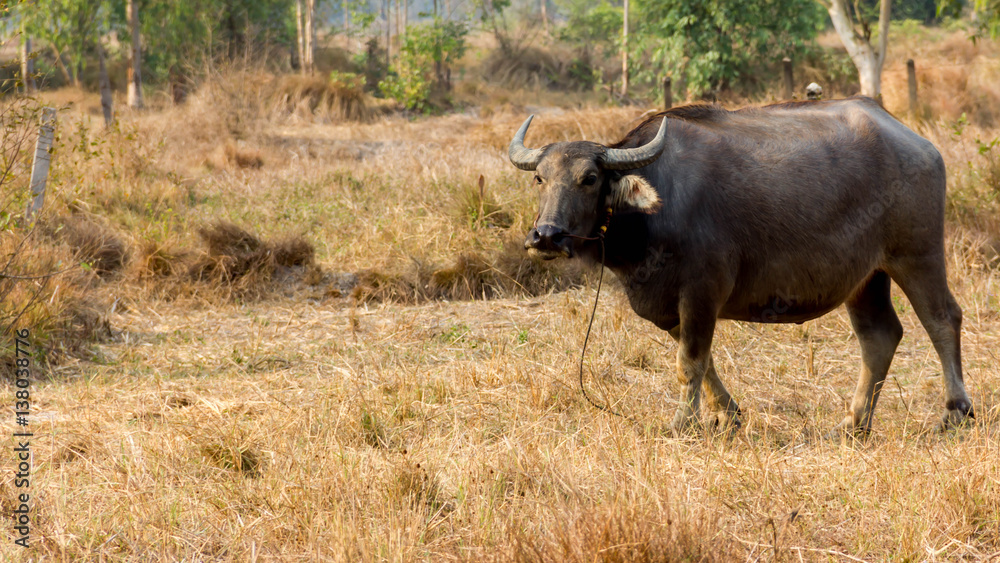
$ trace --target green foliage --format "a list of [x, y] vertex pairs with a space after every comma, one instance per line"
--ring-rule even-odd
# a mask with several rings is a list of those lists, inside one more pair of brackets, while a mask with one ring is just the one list
[[359, 91], [363, 90], [366, 84], [366, 80], [364, 76], [355, 73], [338, 71], [334, 70], [329, 74], [329, 82], [332, 87], [338, 90], [351, 91]]
[[959, 14], [965, 5], [971, 4], [976, 17], [978, 28], [973, 40], [979, 37], [988, 36], [992, 38], [1000, 38], [1000, 0], [937, 0], [937, 15]]
[[[294, 42], [294, 0], [139, 0], [140, 31], [142, 42], [142, 73], [145, 81], [156, 83], [164, 81], [173, 73], [189, 73], [213, 57], [220, 56], [232, 59], [257, 55], [253, 48], [260, 45], [289, 46]], [[126, 58], [130, 39], [125, 0], [31, 0], [20, 4], [16, 8], [24, 19], [26, 31], [53, 51], [58, 51], [67, 63], [65, 71], [70, 79], [79, 80], [80, 73], [95, 60], [94, 50], [98, 37], [115, 31], [119, 38], [118, 49], [108, 53], [111, 58]]]
[[97, 36], [98, 11], [102, 8], [102, 3], [89, 0], [31, 0], [17, 5], [24, 22], [26, 32], [31, 36], [47, 43], [56, 54], [66, 57], [68, 64], [62, 67], [71, 81], [78, 80], [79, 73], [84, 68], [86, 61], [85, 53]]
[[453, 21], [446, 21], [436, 18], [432, 23], [409, 26], [396, 63], [392, 68], [393, 73], [379, 84], [381, 91], [386, 95], [404, 104], [408, 109], [420, 111], [430, 111], [430, 95], [435, 85], [440, 88], [447, 89], [445, 69], [462, 57], [465, 52], [468, 29], [463, 22]]
[[783, 56], [792, 55], [812, 39], [826, 20], [826, 15], [815, 0], [749, 0], [742, 2], [726, 0], [706, 0], [698, 3], [679, 0], [638, 0], [633, 21], [636, 28], [635, 39], [629, 43], [635, 54], [632, 61], [643, 61], [643, 55], [648, 53], [652, 64], [645, 63], [633, 71], [636, 81], [654, 82], [666, 70], [682, 76], [692, 94], [699, 95], [711, 90], [721, 90], [749, 78], [757, 65], [770, 63]]
[[566, 22], [557, 32], [560, 39], [588, 56], [596, 52], [605, 57], [612, 56], [618, 45], [621, 35], [623, 15], [621, 7], [613, 6], [606, 0], [602, 0], [596, 5], [587, 0], [557, 0], [557, 5], [566, 16]]

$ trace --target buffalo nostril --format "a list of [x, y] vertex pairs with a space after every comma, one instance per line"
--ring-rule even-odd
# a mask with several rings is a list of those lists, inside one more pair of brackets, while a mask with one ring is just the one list
[[533, 237], [533, 243], [536, 247], [541, 248], [554, 249], [558, 246], [565, 240], [568, 233], [564, 229], [549, 225], [541, 225], [534, 230]]

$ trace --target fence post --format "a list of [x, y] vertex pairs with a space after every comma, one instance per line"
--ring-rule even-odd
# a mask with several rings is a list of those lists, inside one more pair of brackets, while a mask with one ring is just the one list
[[32, 172], [29, 184], [33, 199], [29, 202], [26, 214], [26, 222], [30, 222], [35, 214], [42, 208], [49, 169], [56, 117], [56, 108], [46, 107], [42, 111], [41, 121], [36, 145]]
[[666, 111], [672, 108], [672, 78], [668, 75], [664, 77], [663, 82], [664, 108]]
[[907, 59], [907, 66], [908, 87], [909, 97], [909, 109], [911, 115], [916, 116], [918, 112], [917, 85], [915, 69], [915, 64], [913, 59]]
[[789, 57], [784, 57], [782, 61], [784, 80], [784, 99], [789, 100], [793, 98], [794, 84], [792, 61]]

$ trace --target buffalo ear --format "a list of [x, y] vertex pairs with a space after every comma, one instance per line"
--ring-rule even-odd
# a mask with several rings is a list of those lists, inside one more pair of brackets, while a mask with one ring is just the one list
[[612, 178], [610, 184], [611, 189], [606, 203], [616, 211], [631, 212], [639, 212], [649, 214], [655, 213], [660, 209], [662, 202], [656, 190], [645, 178], [630, 173], [616, 179]]

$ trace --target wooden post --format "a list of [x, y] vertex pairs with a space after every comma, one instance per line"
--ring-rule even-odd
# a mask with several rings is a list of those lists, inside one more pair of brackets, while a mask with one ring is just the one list
[[98, 35], [96, 45], [99, 61], [99, 85], [102, 109], [106, 127], [110, 127], [113, 122], [113, 107], [112, 94], [109, 77], [107, 70], [105, 53], [101, 41], [100, 33]]
[[909, 97], [909, 108], [911, 116], [916, 116], [918, 112], [917, 83], [915, 69], [915, 64], [913, 59], [908, 59], [907, 64], [908, 89]]
[[664, 107], [665, 111], [671, 109], [672, 105], [672, 78], [668, 75], [664, 77], [663, 82]]
[[784, 99], [788, 100], [792, 99], [794, 90], [794, 83], [792, 61], [790, 58], [786, 57], [782, 59], [784, 83]]
[[41, 210], [44, 200], [45, 188], [48, 175], [53, 141], [56, 116], [56, 108], [45, 107], [42, 111], [41, 121], [37, 140], [31, 177], [29, 184], [33, 199], [29, 202], [26, 214], [26, 221], [30, 223], [34, 215]]

